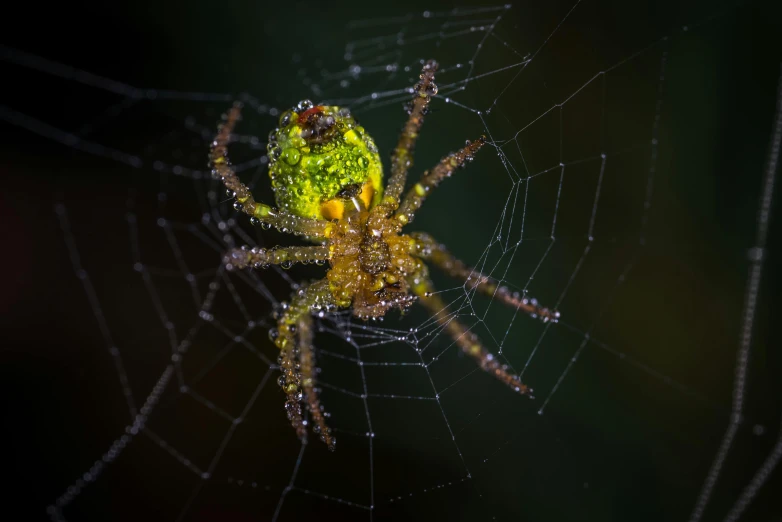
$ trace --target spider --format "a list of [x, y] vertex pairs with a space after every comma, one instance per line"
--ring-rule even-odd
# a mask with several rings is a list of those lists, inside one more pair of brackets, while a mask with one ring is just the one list
[[416, 141], [432, 97], [438, 93], [435, 81], [436, 60], [425, 61], [419, 79], [412, 89], [413, 99], [405, 105], [408, 117], [392, 155], [391, 173], [386, 187], [382, 186], [382, 163], [373, 140], [345, 108], [313, 104], [307, 99], [281, 114], [278, 127], [270, 133], [268, 146], [269, 170], [277, 208], [256, 201], [248, 188], [239, 180], [227, 157], [227, 145], [240, 114], [241, 104], [237, 102], [223, 118], [211, 147], [210, 162], [215, 177], [221, 180], [235, 201], [234, 208], [249, 215], [253, 224], [307, 237], [315, 246], [233, 248], [224, 257], [226, 269], [264, 268], [275, 264], [287, 269], [294, 263], [330, 264], [325, 277], [302, 287], [276, 313], [276, 326], [269, 335], [280, 351], [278, 363], [282, 373], [277, 381], [286, 395], [285, 411], [299, 438], [306, 440], [308, 422], [303, 418], [303, 405], [309, 412], [314, 430], [332, 451], [336, 443], [319, 400], [313, 346], [313, 316], [350, 308], [354, 316], [363, 320], [382, 318], [391, 308], [405, 312], [416, 300], [423, 305], [465, 354], [473, 358], [481, 368], [520, 394], [529, 394], [532, 390], [487, 350], [476, 335], [446, 312], [446, 304], [435, 292], [428, 274], [427, 262], [465, 283], [468, 291], [478, 291], [541, 320], [556, 322], [561, 315], [464, 264], [427, 233], [402, 234], [430, 193], [457, 169], [469, 162], [486, 141], [484, 137], [468, 142], [461, 150], [446, 156], [403, 195]]

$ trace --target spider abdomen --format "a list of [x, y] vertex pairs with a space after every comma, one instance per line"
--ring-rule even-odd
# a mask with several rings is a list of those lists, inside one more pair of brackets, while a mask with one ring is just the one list
[[342, 219], [344, 212], [344, 198], [340, 197], [347, 188], [357, 187], [356, 195], [368, 209], [378, 203], [382, 194], [382, 164], [373, 140], [355, 120], [347, 109], [334, 106], [314, 105], [306, 99], [280, 116], [279, 127], [269, 134], [268, 153], [270, 162], [269, 171], [277, 205], [301, 217], [316, 219]]

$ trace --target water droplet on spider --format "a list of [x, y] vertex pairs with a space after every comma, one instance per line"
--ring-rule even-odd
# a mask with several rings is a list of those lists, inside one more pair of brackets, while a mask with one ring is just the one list
[[226, 261], [230, 263], [241, 264], [247, 257], [247, 253], [242, 250], [231, 250], [231, 253], [227, 257]]
[[280, 117], [279, 122], [280, 127], [285, 127], [291, 122], [293, 111], [289, 110], [285, 110]]
[[436, 95], [438, 92], [438, 88], [436, 84], [432, 82], [426, 86], [424, 91], [426, 95], [432, 96]]
[[285, 387], [287, 383], [287, 380], [285, 375], [280, 375], [277, 380], [277, 384], [281, 387]]
[[229, 189], [226, 190], [226, 195], [231, 198], [235, 197], [236, 195], [236, 194], [233, 190]]
[[262, 222], [261, 225], [260, 225], [263, 230], [269, 230], [273, 227], [272, 226], [270, 223], [266, 222]]
[[281, 152], [280, 157], [289, 165], [295, 165], [299, 162], [301, 155], [298, 149], [294, 148], [287, 148]]
[[294, 399], [298, 401], [302, 401], [303, 399], [303, 394], [300, 390], [293, 395]]
[[255, 217], [251, 217], [250, 220], [249, 219], [251, 225], [256, 226], [260, 226], [262, 225], [262, 221], [259, 219]]
[[292, 267], [293, 263], [292, 261], [288, 260], [287, 260], [280, 263], [281, 268], [286, 269], [286, 270]]
[[302, 112], [307, 110], [313, 107], [314, 105], [312, 101], [307, 99], [303, 100], [302, 100], [297, 104], [296, 109], [298, 112]]
[[243, 204], [237, 201], [233, 203], [233, 208], [238, 211], [242, 211], [244, 207]]

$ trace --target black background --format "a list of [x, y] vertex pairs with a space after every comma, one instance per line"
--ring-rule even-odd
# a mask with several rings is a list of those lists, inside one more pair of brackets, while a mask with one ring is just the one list
[[[582, 3], [537, 58], [538, 67], [511, 84], [504, 74], [471, 84], [460, 99], [470, 107], [485, 107], [506, 84], [513, 88], [486, 120], [506, 138], [574, 90], [596, 72], [671, 34], [663, 97], [657, 94], [660, 50], [618, 69], [627, 77], [608, 81], [609, 135], [650, 137], [648, 111], [662, 98], [660, 146], [647, 238], [626, 284], [609, 305], [601, 291], [612, 286], [630, 257], [626, 237], [637, 238], [642, 201], [621, 198], [621, 187], [642, 195], [649, 151], [626, 154], [629, 184], [609, 188], [599, 210], [616, 241], [598, 249], [562, 310], [572, 326], [583, 334], [594, 320], [594, 309], [608, 307], [594, 334], [634, 360], [686, 387], [687, 393], [598, 348], [589, 347], [542, 416], [535, 413], [579, 344], [581, 336], [559, 327], [549, 335], [545, 362], [534, 376], [540, 396], [523, 404], [474, 374], [459, 389], [460, 404], [446, 403], [453, 426], [470, 426], [467, 411], [484, 413], [459, 440], [474, 480], [466, 480], [443, 430], [428, 432], [432, 413], [401, 402], [370, 402], [375, 431], [375, 519], [498, 520], [682, 520], [688, 517], [728, 420], [748, 262], [780, 68], [779, 13], [763, 3]], [[145, 263], [176, 268], [154, 223], [161, 214], [158, 191], [168, 194], [165, 217], [195, 223], [201, 216], [192, 183], [87, 154], [9, 123], [9, 109], [74, 133], [92, 122], [86, 138], [130, 152], [174, 155], [167, 145], [187, 115], [210, 127], [227, 104], [147, 100], [116, 116], [102, 112], [120, 97], [3, 60], [1, 171], [3, 421], [7, 467], [4, 508], [10, 521], [46, 518], [45, 509], [107, 449], [129, 421], [111, 361], [80, 283], [75, 276], [53, 208], [60, 201], [67, 208], [84, 266], [89, 272], [117, 345], [126, 356], [136, 402], [142, 402], [170, 354], [159, 316], [134, 269], [125, 217], [129, 198], [138, 217]], [[341, 4], [339, 8], [324, 3], [135, 2], [127, 5], [17, 5], [5, 17], [3, 44], [133, 86], [191, 92], [252, 93], [259, 101], [282, 108], [313, 94], [302, 79], [346, 69], [345, 43], [421, 23], [393, 21], [410, 13], [421, 13], [419, 2]], [[196, 495], [186, 520], [271, 520], [300, 448], [286, 423], [277, 391], [270, 386], [237, 432], [210, 480]], [[779, 249], [777, 186], [751, 355], [746, 417], [704, 520], [721, 520], [779, 436], [781, 341], [775, 319], [779, 317]], [[140, 437], [62, 512], [68, 520], [175, 520], [200, 480], [147, 438]], [[492, 233], [508, 191], [507, 177], [496, 157], [486, 154], [429, 200], [415, 227], [435, 232], [455, 253], [474, 263]], [[297, 486], [368, 505], [366, 439], [340, 436], [340, 450], [330, 455], [316, 444], [309, 445]], [[179, 398], [173, 388], [149, 424], [204, 469], [226, 427], [212, 412]], [[570, 4], [516, 5], [504, 15], [501, 37], [516, 49], [534, 53], [570, 9]], [[417, 165], [430, 165], [455, 145], [484, 131], [475, 115], [437, 105], [422, 137]], [[368, 511], [293, 490], [287, 495], [278, 520], [367, 520]], [[556, 251], [545, 263], [537, 290], [551, 302], [574, 268], [565, 261], [579, 258], [585, 239], [561, 232]], [[214, 400], [232, 401], [231, 388], [245, 399], [264, 372], [239, 358], [219, 366], [222, 373], [201, 392]], [[383, 151], [389, 151], [404, 117], [398, 103], [356, 111]], [[184, 328], [194, 321], [185, 285], [160, 282], [158, 287], [172, 322]], [[428, 48], [430, 40], [406, 44], [400, 62], [436, 56], [443, 64], [463, 59], [476, 43]], [[744, 520], [781, 520], [778, 470], [747, 512]], [[337, 425], [357, 426], [365, 419], [360, 402], [341, 402], [340, 394], [323, 393]], [[597, 122], [599, 104], [575, 101], [575, 118], [560, 134], [566, 140], [588, 135], [578, 117]], [[348, 97], [402, 88], [410, 83], [403, 74], [385, 84], [365, 78], [346, 89]], [[191, 269], [215, 267], [220, 257], [196, 242], [181, 245]], [[392, 389], [426, 395], [410, 370], [377, 377], [369, 384], [385, 385], [385, 378], [405, 383]], [[544, 129], [522, 144], [531, 159], [559, 144]], [[206, 148], [177, 141], [192, 168], [204, 168]], [[351, 388], [349, 372], [323, 363], [328, 383]], [[482, 56], [487, 71], [515, 61], [493, 47]], [[507, 276], [522, 286], [541, 252], [532, 248], [518, 275]], [[246, 132], [263, 138], [274, 119], [248, 120]], [[291, 285], [273, 273], [267, 283], [278, 298], [284, 298]], [[514, 326], [518, 341], [528, 354], [536, 336]], [[385, 19], [380, 28], [345, 25], [351, 19]], [[250, 340], [273, 359], [262, 328]], [[386, 324], [406, 329], [423, 321], [424, 315]], [[486, 327], [501, 333], [508, 326], [500, 312]], [[200, 340], [204, 350], [226, 340], [213, 333]], [[414, 492], [406, 501], [388, 502], [389, 492]], [[326, 335], [320, 345], [345, 350], [344, 343]], [[421, 438], [406, 439], [403, 432], [421, 430]], [[271, 232], [265, 242], [288, 242]], [[460, 360], [454, 363], [462, 375], [470, 371]], [[427, 5], [434, 13], [451, 7]]]

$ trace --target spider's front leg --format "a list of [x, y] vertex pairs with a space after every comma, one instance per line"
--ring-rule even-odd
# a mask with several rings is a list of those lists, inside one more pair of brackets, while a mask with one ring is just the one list
[[468, 291], [476, 290], [501, 302], [507, 306], [523, 311], [532, 317], [537, 318], [544, 322], [558, 322], [560, 318], [560, 312], [540, 305], [536, 299], [527, 297], [518, 292], [514, 292], [494, 278], [484, 275], [476, 269], [469, 267], [450, 253], [444, 246], [433, 239], [428, 233], [412, 233], [411, 236], [414, 240], [413, 253], [419, 257], [432, 263], [453, 278], [465, 281], [466, 287]]
[[434, 291], [434, 287], [425, 268], [410, 277], [410, 286], [414, 294], [418, 296], [421, 304], [426, 307], [438, 323], [442, 326], [463, 352], [473, 358], [481, 368], [520, 394], [529, 395], [532, 391], [529, 387], [521, 382], [520, 376], [509, 372], [508, 366], [499, 362], [483, 345], [477, 335], [447, 312], [447, 304]]
[[289, 304], [283, 303], [277, 321], [277, 328], [271, 331], [270, 335], [281, 352], [278, 361], [282, 374], [278, 381], [286, 395], [285, 409], [292, 425], [301, 439], [306, 439], [306, 425], [302, 417], [301, 403], [305, 400], [314, 424], [313, 428], [330, 449], [334, 451], [336, 441], [326, 424], [316, 389], [315, 365], [312, 341], [312, 321], [311, 314], [314, 309], [332, 306], [333, 302], [327, 280], [322, 279], [298, 291]]
[[313, 338], [312, 321], [312, 316], [308, 314], [301, 317], [298, 324], [299, 346], [299, 356], [302, 378], [302, 386], [308, 410], [310, 411], [313, 423], [313, 431], [319, 434], [321, 440], [326, 443], [331, 452], [335, 450], [336, 441], [325, 421], [326, 414], [323, 410], [316, 388], [316, 371], [314, 349], [312, 343]]

